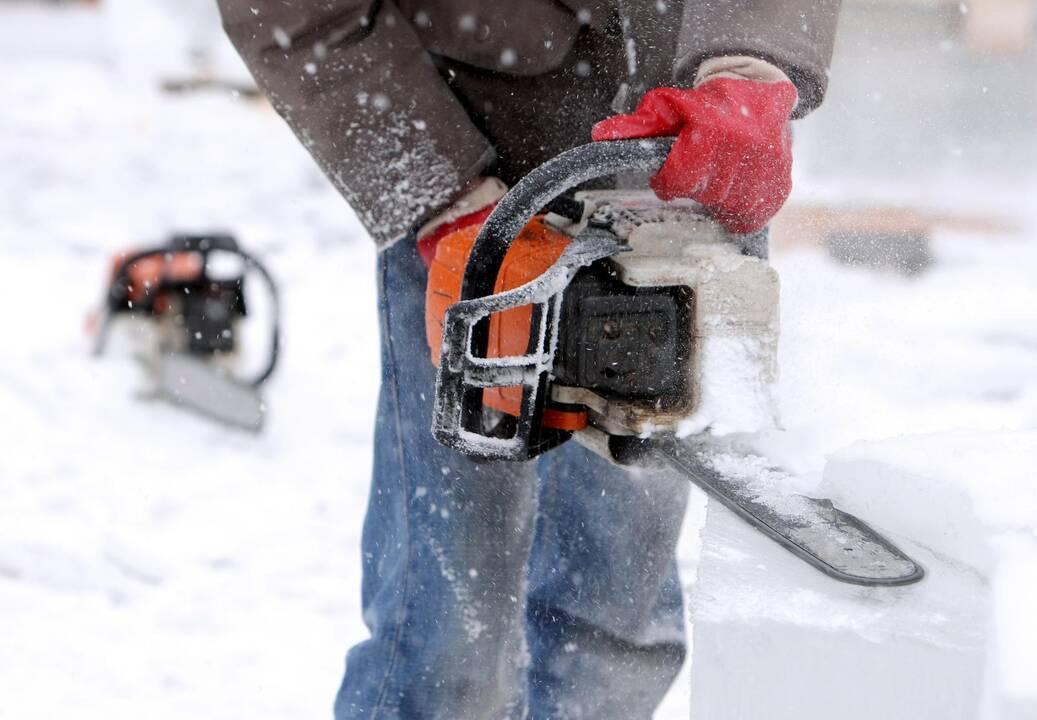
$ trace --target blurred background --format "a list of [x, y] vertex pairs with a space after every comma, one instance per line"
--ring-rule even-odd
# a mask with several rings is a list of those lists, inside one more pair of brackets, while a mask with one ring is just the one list
[[[4, 335], [0, 376], [0, 718], [149, 718], [328, 717], [348, 646], [365, 636], [359, 610], [359, 538], [368, 482], [371, 427], [378, 375], [373, 243], [256, 89], [223, 36], [213, 0], [0, 0], [0, 296]], [[827, 455], [857, 440], [960, 428], [1034, 428], [1037, 417], [1037, 0], [846, 0], [827, 104], [797, 127], [796, 191], [773, 227], [774, 261], [783, 282], [782, 405], [785, 428], [768, 439], [774, 458], [800, 473], [818, 473]], [[266, 389], [267, 420], [261, 435], [228, 429], [141, 395], [141, 368], [130, 352], [92, 358], [84, 322], [101, 301], [113, 252], [163, 240], [172, 232], [229, 231], [268, 265], [282, 286], [284, 345], [280, 369]], [[693, 581], [704, 501], [696, 499], [680, 546], [685, 583]], [[678, 681], [659, 718], [687, 718], [687, 681]]]

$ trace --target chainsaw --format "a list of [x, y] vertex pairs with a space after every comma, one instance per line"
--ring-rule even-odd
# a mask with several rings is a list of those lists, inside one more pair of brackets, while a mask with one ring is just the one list
[[[272, 376], [278, 360], [280, 330], [277, 286], [268, 270], [253, 256], [241, 249], [233, 236], [220, 234], [174, 235], [166, 244], [115, 256], [98, 320], [93, 323], [96, 332], [94, 350], [98, 356], [104, 352], [114, 325], [124, 323], [131, 326], [136, 356], [144, 366], [149, 381], [142, 395], [168, 401], [228, 425], [252, 431], [261, 430], [266, 410], [259, 388]], [[246, 301], [246, 279], [258, 275], [267, 289], [268, 301], [264, 304], [269, 315], [268, 343], [264, 358], [247, 364], [252, 368], [246, 372], [241, 337], [245, 320], [251, 313]]]
[[438, 441], [478, 460], [527, 461], [573, 439], [615, 464], [678, 472], [761, 532], [825, 574], [843, 582], [877, 586], [909, 585], [925, 576], [921, 566], [863, 521], [834, 507], [830, 501], [782, 493], [780, 472], [755, 457], [732, 458], [730, 448], [714, 441], [716, 434], [754, 433], [775, 424], [773, 389], [777, 368], [779, 282], [767, 259], [767, 230], [747, 235], [728, 234], [701, 206], [689, 200], [662, 202], [648, 191], [569, 191], [584, 182], [610, 175], [654, 172], [666, 158], [673, 138], [592, 143], [567, 151], [532, 171], [504, 196], [483, 225], [449, 235], [440, 242], [430, 272], [425, 311], [429, 346], [438, 369], [432, 431]]

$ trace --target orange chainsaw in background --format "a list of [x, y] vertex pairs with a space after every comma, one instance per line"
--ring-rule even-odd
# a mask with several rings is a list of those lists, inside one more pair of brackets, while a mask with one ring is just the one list
[[[259, 388], [273, 375], [279, 356], [280, 326], [277, 285], [264, 265], [240, 247], [232, 236], [225, 234], [175, 234], [166, 244], [115, 255], [100, 312], [93, 323], [95, 354], [103, 354], [115, 325], [125, 325], [133, 330], [128, 334], [136, 357], [142, 361], [149, 381], [144, 396], [164, 399], [229, 425], [253, 431], [261, 430], [266, 410]], [[252, 275], [258, 276], [267, 290], [263, 308], [269, 316], [266, 352], [259, 361], [243, 357], [243, 323], [254, 314], [251, 302], [246, 303], [246, 279]]]

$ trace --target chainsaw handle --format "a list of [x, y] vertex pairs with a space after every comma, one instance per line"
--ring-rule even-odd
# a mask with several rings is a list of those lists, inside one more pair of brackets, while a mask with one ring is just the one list
[[493, 293], [498, 273], [509, 248], [524, 226], [549, 202], [567, 190], [591, 179], [629, 172], [653, 172], [659, 169], [673, 145], [674, 137], [594, 142], [577, 147], [562, 153], [531, 171], [502, 198], [483, 225], [470, 252], [463, 277], [460, 299], [465, 300], [487, 296]]

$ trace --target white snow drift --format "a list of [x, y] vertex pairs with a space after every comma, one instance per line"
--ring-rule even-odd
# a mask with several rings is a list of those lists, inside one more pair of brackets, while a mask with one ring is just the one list
[[845, 720], [914, 720], [931, 717], [943, 720], [1023, 720], [1037, 717], [1037, 627], [1031, 607], [1037, 591], [1037, 491], [1031, 470], [1037, 463], [1037, 432], [973, 432], [959, 431], [855, 445], [831, 458], [815, 491], [885, 531], [926, 567], [927, 577], [918, 585], [889, 589], [845, 586], [809, 569], [744, 526], [722, 508], [710, 508], [694, 601], [693, 717], [715, 719], [768, 717], [772, 720], [835, 717]]

